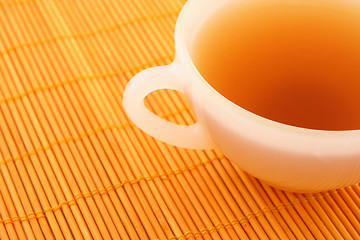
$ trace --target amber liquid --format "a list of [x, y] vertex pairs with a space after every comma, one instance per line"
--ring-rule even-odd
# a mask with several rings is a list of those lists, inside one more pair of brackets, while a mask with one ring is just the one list
[[259, 8], [259, 2], [242, 6], [231, 7], [219, 12], [210, 19], [198, 33], [191, 52], [194, 63], [200, 73], [213, 88], [232, 102], [249, 111], [261, 116], [278, 122], [300, 127], [322, 130], [351, 130], [360, 129], [360, 10], [353, 7], [347, 7], [339, 8], [324, 4], [320, 7], [303, 6], [299, 7], [281, 4], [279, 0], [279, 6], [265, 7]]

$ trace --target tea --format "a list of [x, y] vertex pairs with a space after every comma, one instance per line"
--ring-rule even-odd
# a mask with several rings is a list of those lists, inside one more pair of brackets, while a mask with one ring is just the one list
[[360, 129], [360, 11], [352, 6], [338, 8], [326, 1], [319, 1], [313, 6], [295, 6], [279, 0], [277, 5], [261, 6], [261, 1], [256, 1], [252, 4], [230, 7], [219, 13], [204, 25], [198, 33], [192, 48], [192, 59], [199, 72], [214, 89], [234, 103], [249, 111], [266, 118], [279, 122], [300, 127], [323, 130], [349, 130]]

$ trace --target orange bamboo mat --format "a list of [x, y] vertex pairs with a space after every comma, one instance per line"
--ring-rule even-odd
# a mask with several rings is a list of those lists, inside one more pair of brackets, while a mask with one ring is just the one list
[[[167, 145], [152, 138], [142, 132], [129, 121], [122, 108], [122, 96], [125, 86], [134, 74], [147, 67], [170, 63], [173, 57], [173, 31], [177, 15], [186, 0], [14, 0], [0, 0], [0, 239], [360, 239], [360, 189], [358, 185], [320, 194], [297, 194], [280, 191], [262, 184], [233, 165], [218, 152], [186, 150]], [[148, 105], [154, 112], [180, 124], [190, 124], [195, 120], [183, 98], [173, 91], [158, 91], [148, 96]]]

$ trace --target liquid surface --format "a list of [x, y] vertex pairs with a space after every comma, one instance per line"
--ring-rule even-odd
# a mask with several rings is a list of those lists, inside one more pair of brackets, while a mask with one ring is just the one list
[[215, 90], [236, 104], [249, 111], [266, 118], [279, 122], [300, 127], [322, 130], [351, 130], [360, 129], [360, 10], [353, 11], [354, 7], [349, 7], [349, 13], [324, 9], [330, 7], [323, 4], [320, 8], [313, 7], [277, 6], [260, 8], [255, 4], [250, 5], [233, 7], [218, 13], [199, 32], [193, 46], [192, 57], [195, 65], [201, 74]]

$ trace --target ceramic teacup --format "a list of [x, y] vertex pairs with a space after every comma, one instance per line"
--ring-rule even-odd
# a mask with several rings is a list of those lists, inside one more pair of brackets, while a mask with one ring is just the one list
[[[242, 0], [189, 0], [179, 15], [175, 31], [175, 59], [171, 65], [149, 68], [139, 73], [130, 81], [125, 90], [123, 100], [124, 109], [132, 121], [142, 130], [160, 140], [170, 144], [185, 148], [200, 149], [218, 148], [223, 154], [246, 172], [271, 185], [284, 189], [299, 192], [316, 192], [339, 188], [360, 182], [360, 130], [332, 131], [307, 129], [284, 124], [261, 117], [242, 108], [230, 101], [219, 93], [204, 79], [195, 66], [191, 57], [191, 50], [196, 34], [213, 13], [224, 7], [229, 7]], [[147, 109], [144, 104], [144, 99], [149, 93], [159, 89], [172, 89], [182, 92], [187, 98], [198, 120], [194, 125], [182, 126], [171, 123], [157, 116]], [[294, 2], [301, 4], [302, 0]]]

